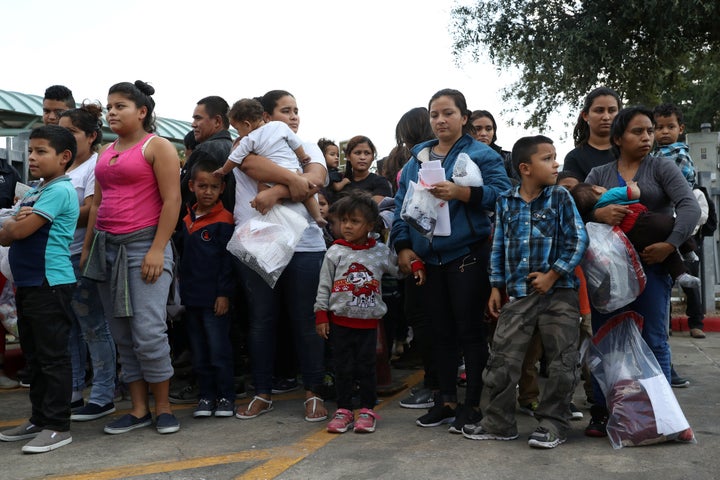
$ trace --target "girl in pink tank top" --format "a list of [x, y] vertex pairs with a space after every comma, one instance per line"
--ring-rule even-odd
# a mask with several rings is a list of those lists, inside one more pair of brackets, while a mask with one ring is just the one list
[[[109, 89], [107, 121], [119, 138], [101, 153], [96, 168], [95, 194], [89, 217], [81, 264], [89, 260], [84, 273], [99, 275], [97, 284], [117, 347], [124, 379], [128, 384], [132, 402], [131, 411], [106, 425], [105, 432], [112, 434], [124, 433], [154, 423], [148, 404], [148, 387], [152, 391], [155, 402], [155, 425], [159, 433], [171, 433], [179, 430], [179, 423], [171, 411], [169, 400], [169, 380], [173, 373], [165, 324], [167, 296], [172, 279], [172, 255], [169, 244], [180, 210], [180, 165], [176, 150], [168, 140], [154, 135], [154, 102], [151, 97], [155, 90], [143, 81], [118, 83]], [[93, 248], [101, 243], [105, 244], [106, 257], [97, 259], [100, 248]], [[117, 305], [126, 308], [118, 313]], [[142, 337], [133, 333], [143, 331]]]

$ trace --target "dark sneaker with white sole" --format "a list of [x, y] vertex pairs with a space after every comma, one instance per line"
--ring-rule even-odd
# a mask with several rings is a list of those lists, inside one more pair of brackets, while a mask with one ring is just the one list
[[216, 405], [214, 401], [207, 399], [200, 399], [193, 413], [193, 418], [210, 417], [213, 415]]
[[465, 438], [476, 440], [491, 440], [508, 441], [518, 438], [518, 434], [508, 435], [503, 435], [490, 432], [484, 429], [480, 422], [477, 423], [464, 425], [462, 429], [462, 433]]
[[0, 433], [0, 440], [9, 442], [35, 438], [43, 429], [41, 427], [37, 426], [28, 421], [18, 426], [1, 432]]
[[478, 422], [482, 419], [482, 414], [477, 410], [467, 405], [458, 404], [456, 411], [456, 415], [455, 419], [450, 426], [448, 430], [451, 433], [458, 434], [462, 434], [462, 428], [468, 424], [474, 424]]
[[435, 404], [428, 412], [428, 413], [420, 417], [416, 421], [416, 425], [423, 427], [435, 427], [444, 424], [452, 423], [455, 419], [456, 414], [456, 410], [447, 405]]
[[152, 425], [152, 416], [149, 412], [144, 417], [138, 418], [128, 413], [111, 422], [104, 427], [104, 432], [110, 434], [123, 434], [135, 429]]
[[173, 433], [179, 431], [180, 427], [180, 423], [174, 415], [170, 413], [164, 413], [157, 416], [156, 423], [156, 429], [158, 433], [165, 434]]
[[112, 402], [102, 406], [89, 402], [88, 404], [74, 411], [70, 417], [72, 421], [88, 421], [97, 419], [113, 413], [117, 410]]
[[235, 412], [235, 406], [233, 402], [225, 398], [222, 398], [217, 401], [214, 414], [215, 417], [230, 417], [234, 416]]
[[554, 433], [543, 427], [537, 427], [535, 431], [529, 436], [528, 445], [531, 447], [549, 449], [554, 448], [566, 441], [566, 437], [561, 437]]
[[421, 388], [419, 389], [411, 389], [410, 395], [400, 400], [399, 405], [404, 408], [415, 409], [427, 409], [431, 408], [435, 405], [434, 394], [432, 390], [427, 388]]

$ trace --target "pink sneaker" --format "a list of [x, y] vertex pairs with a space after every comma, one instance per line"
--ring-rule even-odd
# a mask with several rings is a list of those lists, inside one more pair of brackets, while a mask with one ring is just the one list
[[360, 410], [357, 421], [355, 423], [354, 429], [355, 433], [371, 433], [375, 431], [376, 421], [379, 417], [372, 409], [364, 408]]
[[340, 408], [335, 413], [333, 419], [329, 422], [327, 427], [327, 431], [333, 433], [344, 433], [353, 427], [354, 416], [353, 412], [346, 409]]

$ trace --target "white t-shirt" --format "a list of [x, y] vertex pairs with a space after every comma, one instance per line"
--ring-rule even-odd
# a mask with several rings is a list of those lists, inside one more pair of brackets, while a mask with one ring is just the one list
[[[234, 216], [235, 225], [238, 226], [257, 214], [257, 210], [250, 206], [250, 201], [258, 195], [258, 182], [249, 177], [237, 167], [233, 171], [236, 181]], [[326, 249], [322, 231], [314, 220], [309, 214], [303, 203], [299, 202], [292, 202], [288, 200], [283, 203], [298, 213], [308, 220], [309, 224], [295, 249], [296, 252], [310, 252], [325, 251]], [[327, 169], [324, 157], [319, 147], [314, 142], [302, 143], [305, 153], [310, 156], [310, 163], [322, 165], [326, 172], [324, 186], [328, 183]], [[296, 164], [289, 170], [296, 171], [298, 167], [296, 158]]]
[[286, 123], [279, 121], [271, 121], [254, 130], [241, 139], [239, 143], [231, 153], [229, 159], [239, 165], [250, 152], [270, 159], [277, 165], [287, 169], [296, 171], [301, 168], [298, 158], [294, 151], [302, 145], [302, 141], [290, 128]]
[[[95, 168], [97, 160], [97, 153], [93, 153], [91, 157], [76, 168], [66, 173], [70, 178], [72, 184], [76, 191], [78, 198], [79, 206], [82, 206], [86, 198], [94, 195], [95, 179]], [[75, 229], [73, 241], [70, 247], [70, 256], [79, 255], [82, 251], [86, 230], [84, 227]]]

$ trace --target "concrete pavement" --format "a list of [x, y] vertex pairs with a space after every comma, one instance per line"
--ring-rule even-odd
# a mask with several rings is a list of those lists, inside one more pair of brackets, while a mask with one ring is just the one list
[[[275, 396], [275, 411], [252, 420], [191, 418], [192, 405], [175, 407], [183, 428], [177, 434], [161, 435], [152, 428], [144, 428], [122, 435], [110, 436], [101, 431], [108, 418], [72, 424], [73, 444], [45, 454], [25, 455], [19, 451], [24, 442], [0, 443], [0, 479], [54, 478], [73, 479], [117, 479], [121, 478], [190, 480], [211, 479], [428, 479], [433, 478], [476, 479], [526, 478], [541, 479], [691, 479], [708, 480], [720, 478], [720, 333], [709, 332], [706, 339], [694, 340], [684, 331], [670, 337], [674, 362], [679, 373], [691, 380], [690, 388], [673, 390], [697, 436], [697, 445], [671, 444], [613, 450], [607, 440], [587, 438], [582, 433], [589, 417], [580, 386], [576, 392], [576, 403], [585, 414], [585, 420], [574, 422], [567, 443], [549, 451], [528, 448], [526, 439], [536, 425], [533, 419], [518, 412], [520, 439], [511, 442], [473, 441], [448, 433], [446, 426], [428, 429], [417, 427], [413, 420], [425, 411], [399, 408], [398, 401], [406, 392], [383, 400], [377, 411], [382, 417], [374, 434], [359, 435], [352, 433], [333, 435], [325, 432], [325, 422], [313, 424], [303, 421], [302, 396], [299, 392]], [[7, 428], [23, 422], [30, 413], [26, 389], [0, 392], [0, 428]], [[419, 371], [393, 370], [394, 377], [415, 385], [422, 378]], [[129, 401], [118, 403], [118, 415], [129, 409]]]

